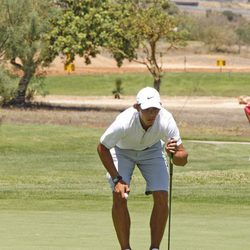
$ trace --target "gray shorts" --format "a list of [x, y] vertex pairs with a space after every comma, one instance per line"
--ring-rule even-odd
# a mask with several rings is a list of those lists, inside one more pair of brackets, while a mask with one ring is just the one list
[[[146, 195], [154, 191], [168, 191], [168, 167], [163, 148], [161, 141], [159, 142], [150, 147], [146, 149], [141, 151], [125, 149], [121, 149], [117, 147], [112, 148], [110, 151], [113, 158], [114, 163], [119, 173], [127, 184], [130, 185], [132, 175], [136, 165], [139, 169], [146, 182]], [[109, 175], [107, 175], [110, 185], [112, 190], [114, 190], [114, 185]]]

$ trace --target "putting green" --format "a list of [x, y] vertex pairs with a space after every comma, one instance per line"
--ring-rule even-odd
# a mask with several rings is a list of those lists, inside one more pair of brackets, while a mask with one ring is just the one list
[[[61, 211], [38, 211], [0, 210], [0, 217], [1, 224], [0, 233], [0, 241], [1, 249], [6, 250], [10, 249], [27, 250], [56, 250], [69, 249], [67, 250], [87, 249], [98, 250], [119, 249], [118, 244], [113, 227], [109, 207], [111, 205], [109, 199], [105, 205], [100, 201], [95, 202], [96, 209], [90, 210], [89, 209]], [[176, 202], [173, 206], [171, 233], [171, 249], [178, 250], [207, 250], [211, 249], [216, 250], [233, 250], [237, 249], [246, 250], [250, 249], [249, 235], [250, 233], [250, 220], [249, 222], [250, 211], [249, 206], [236, 206], [212, 204], [198, 204], [184, 203]], [[132, 200], [129, 205], [130, 206], [132, 223], [131, 234], [131, 244], [133, 249], [144, 250], [149, 248], [149, 221], [151, 206], [151, 201], [140, 201]], [[161, 249], [167, 249], [167, 230], [162, 243]]]

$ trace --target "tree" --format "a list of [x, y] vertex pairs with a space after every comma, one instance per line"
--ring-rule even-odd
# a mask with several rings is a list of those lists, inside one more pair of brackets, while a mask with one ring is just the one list
[[195, 22], [192, 26], [192, 39], [204, 42], [204, 44], [208, 46], [209, 50], [218, 52], [225, 51], [226, 48], [235, 44], [237, 38], [234, 29], [234, 23], [229, 21], [224, 15], [215, 12], [211, 12], [210, 14], [204, 17], [196, 17]]
[[[124, 59], [132, 60], [145, 65], [148, 69], [154, 78], [154, 87], [159, 90], [162, 73], [162, 66], [159, 62], [163, 54], [169, 49], [177, 46], [183, 44], [184, 32], [179, 28], [180, 22], [175, 8], [166, 0], [141, 1], [137, 0], [106, 0], [94, 1], [88, 0], [84, 1], [76, 0], [60, 0], [56, 2], [63, 8], [62, 14], [54, 18], [53, 23], [55, 27], [51, 33], [50, 38], [50, 44], [51, 54], [56, 55], [61, 53], [65, 55], [70, 55], [71, 62], [77, 54], [84, 57], [86, 64], [91, 63], [91, 57], [95, 57], [100, 51], [101, 47], [109, 50], [117, 62], [118, 66], [122, 65]], [[163, 41], [168, 44], [167, 48], [163, 51], [159, 51], [158, 44]]]
[[51, 1], [47, 0], [42, 1], [38, 0], [1, 0], [1, 5], [0, 14], [2, 21], [0, 28], [0, 33], [1, 37], [0, 42], [0, 48], [5, 60], [9, 60], [16, 70], [23, 72], [15, 94], [9, 104], [12, 105], [21, 106], [25, 104], [25, 100], [27, 88], [31, 80], [39, 66], [48, 63], [47, 49], [48, 45], [45, 39], [45, 35], [48, 31], [50, 26], [49, 24], [49, 20], [54, 9]]
[[91, 64], [91, 58], [96, 56], [100, 51], [100, 46], [102, 46], [108, 34], [106, 32], [103, 28], [103, 26], [107, 19], [107, 9], [105, 0], [94, 0], [96, 1], [88, 0], [83, 1], [81, 0], [59, 0], [55, 2], [61, 7], [62, 11], [59, 15], [55, 16], [52, 20], [53, 28], [48, 37], [50, 45], [50, 53], [53, 57], [60, 54], [67, 55], [69, 62], [73, 61], [76, 55], [78, 55], [85, 58], [85, 64]]
[[[1, 59], [4, 55], [5, 50], [7, 41], [8, 41], [8, 33], [6, 31], [6, 24], [4, 23], [5, 19], [4, 21], [4, 16], [2, 15], [0, 15], [0, 57]], [[2, 0], [0, 0], [1, 5], [2, 7]], [[0, 14], [2, 13], [0, 9]]]
[[240, 14], [236, 14], [233, 12], [229, 10], [226, 10], [221, 13], [225, 16], [226, 16], [228, 21], [230, 22], [237, 21], [237, 19], [241, 18], [241, 15]]
[[[130, 0], [122, 1], [116, 0], [110, 5], [109, 14], [112, 21], [112, 25], [109, 29], [109, 36], [106, 46], [114, 56], [119, 66], [121, 66], [124, 59], [137, 62], [145, 65], [154, 78], [154, 86], [159, 92], [163, 69], [161, 62], [162, 57], [169, 49], [184, 45], [186, 32], [182, 29], [180, 16], [177, 11], [169, 1], [163, 0], [141, 1]], [[163, 43], [166, 46], [163, 50], [159, 45]]]
[[241, 25], [236, 29], [236, 33], [239, 38], [240, 45], [241, 44], [243, 44], [249, 46], [250, 44], [250, 22], [247, 22], [242, 25]]

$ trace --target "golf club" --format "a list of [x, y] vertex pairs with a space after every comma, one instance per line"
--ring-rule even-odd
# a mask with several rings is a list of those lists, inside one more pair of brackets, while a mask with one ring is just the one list
[[170, 241], [171, 225], [171, 211], [172, 195], [172, 184], [173, 168], [173, 155], [171, 152], [169, 159], [169, 173], [170, 177], [169, 184], [169, 214], [168, 231], [168, 250], [170, 250]]

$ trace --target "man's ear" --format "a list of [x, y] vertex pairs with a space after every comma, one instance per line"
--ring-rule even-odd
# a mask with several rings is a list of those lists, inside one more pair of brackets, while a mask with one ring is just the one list
[[132, 106], [139, 112], [140, 110], [140, 104], [137, 104], [137, 103]]

